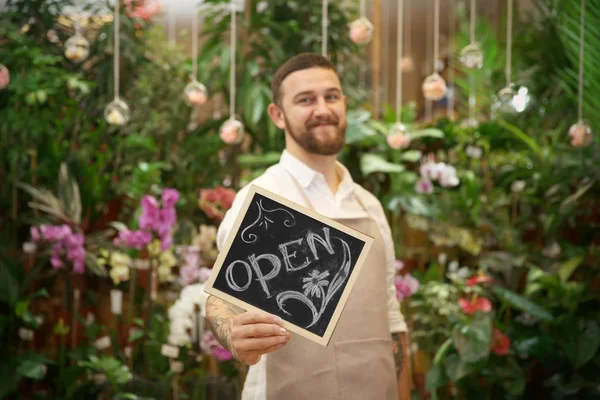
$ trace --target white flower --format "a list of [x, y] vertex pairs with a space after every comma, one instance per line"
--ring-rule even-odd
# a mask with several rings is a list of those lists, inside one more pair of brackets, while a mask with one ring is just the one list
[[466, 155], [471, 158], [478, 159], [480, 159], [481, 156], [483, 151], [482, 152], [482, 148], [470, 145], [466, 147]]
[[454, 260], [455, 261], [451, 261], [448, 266], [448, 270], [451, 272], [456, 272], [458, 270], [459, 266], [459, 265], [458, 261]]
[[188, 344], [192, 341], [189, 335], [184, 333], [182, 334], [178, 334], [170, 333], [168, 337], [168, 340], [169, 344], [176, 346], [183, 346]]
[[466, 279], [468, 277], [469, 273], [469, 269], [466, 267], [460, 267], [457, 272], [457, 276], [462, 279]]
[[438, 263], [441, 265], [445, 265], [447, 261], [447, 257], [446, 253], [440, 253], [438, 256]]
[[541, 253], [545, 256], [551, 258], [556, 258], [561, 252], [561, 248], [559, 244], [555, 241], [553, 243], [547, 246], [543, 249]]
[[186, 302], [191, 303], [193, 306], [198, 305], [201, 311], [201, 314], [204, 318], [206, 315], [206, 303], [209, 295], [204, 291], [204, 283], [200, 283], [198, 284], [190, 285], [184, 288], [181, 293], [181, 299]]
[[526, 183], [522, 180], [516, 180], [518, 181], [514, 181], [511, 185], [511, 188], [512, 192], [517, 193], [518, 193], [522, 192], [525, 188]]
[[441, 173], [445, 166], [445, 163], [436, 163], [432, 161], [428, 161], [420, 166], [420, 172], [421, 176], [427, 180], [431, 181], [435, 181], [439, 178]]
[[23, 251], [27, 254], [32, 254], [36, 252], [37, 247], [36, 243], [32, 242], [24, 242], [23, 245]]
[[456, 171], [455, 167], [449, 165], [445, 165], [441, 172], [439, 178], [439, 182], [442, 187], [453, 187], [457, 186], [460, 182], [456, 175]]
[[260, 1], [256, 6], [257, 13], [261, 14], [262, 13], [267, 9], [269, 4], [268, 3], [267, 1]]

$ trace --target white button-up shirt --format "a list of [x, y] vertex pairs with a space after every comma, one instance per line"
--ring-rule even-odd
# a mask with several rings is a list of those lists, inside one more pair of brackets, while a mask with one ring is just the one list
[[[341, 173], [341, 181], [335, 194], [333, 194], [325, 179], [324, 175], [312, 169], [294, 157], [289, 152], [284, 151], [278, 164], [271, 167], [251, 183], [277, 194], [291, 201], [306, 206], [302, 195], [290, 178], [289, 173], [297, 180], [316, 212], [333, 219], [365, 218], [369, 217], [373, 218], [380, 230], [383, 238], [386, 251], [386, 263], [388, 286], [388, 315], [390, 332], [405, 332], [407, 328], [396, 297], [394, 278], [396, 274], [394, 248], [390, 228], [382, 207], [378, 199], [359, 185], [354, 183], [349, 172], [341, 163], [337, 163], [338, 173]], [[257, 364], [249, 368], [242, 396], [242, 400], [266, 400], [266, 354]], [[219, 228], [217, 238], [217, 245], [220, 250], [231, 229], [250, 186], [246, 186], [239, 191], [230, 210], [226, 214]], [[357, 196], [364, 207], [356, 200]]]

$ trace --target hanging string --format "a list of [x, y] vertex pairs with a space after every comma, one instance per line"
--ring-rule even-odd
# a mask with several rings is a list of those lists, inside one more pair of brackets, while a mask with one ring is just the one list
[[230, 73], [230, 119], [235, 118], [235, 112], [236, 80], [236, 37], [237, 33], [236, 18], [236, 9], [234, 4], [232, 0], [231, 5], [231, 33], [230, 56], [231, 60]]
[[435, 0], [434, 5], [434, 53], [433, 66], [434, 72], [437, 72], [437, 67], [439, 55], [439, 28], [440, 16], [439, 18], [440, 10], [440, 5], [439, 0]]
[[405, 42], [405, 52], [408, 56], [412, 56], [411, 47], [411, 29], [412, 31], [411, 24], [411, 15], [412, 11], [411, 6], [411, 1], [413, 0], [407, 0], [406, 13], [408, 17], [405, 22], [405, 33], [406, 31], [405, 37], [406, 35]]
[[[448, 63], [448, 83], [454, 84], [454, 59], [455, 32], [454, 5], [454, 0], [450, 0], [450, 9], [448, 13], [449, 34]], [[450, 118], [454, 116], [454, 103], [455, 91], [451, 89], [448, 93], [447, 110], [447, 116]]]
[[469, 80], [470, 84], [469, 91], [469, 96], [468, 103], [469, 109], [468, 113], [469, 115], [469, 119], [474, 119], [474, 113], [476, 105], [476, 101], [475, 86], [476, 83], [475, 78], [475, 74], [470, 74]]
[[360, 0], [360, 17], [366, 18], [366, 12], [367, 14], [366, 5], [366, 0]]
[[513, 0], [508, 0], [507, 21], [507, 50], [505, 74], [506, 74], [506, 86], [508, 87], [511, 82], [511, 70], [512, 48], [512, 30], [513, 8]]
[[584, 64], [584, 53], [585, 31], [585, 0], [581, 0], [580, 21], [580, 37], [579, 60], [579, 71], [578, 94], [578, 121], [582, 123], [583, 117], [583, 86]]
[[[431, 54], [431, 48], [432, 44], [431, 35], [433, 24], [432, 15], [429, 11], [425, 14], [427, 15], [426, 43], [426, 54]], [[433, 103], [432, 100], [426, 99], [425, 102], [425, 120], [428, 121], [432, 119], [432, 107]], [[427, 0], [427, 5], [429, 6], [431, 0]], [[432, 62], [431, 69], [436, 68]], [[428, 65], [430, 60], [428, 58]], [[426, 66], [429, 67], [429, 65]]]
[[396, 85], [396, 122], [401, 123], [402, 90], [402, 67], [403, 45], [403, 0], [398, 0], [397, 22], [397, 61], [396, 76], [397, 80]]
[[175, 34], [175, 18], [174, 5], [170, 3], [168, 11], [168, 40], [169, 46], [172, 50], [174, 48], [176, 43]]
[[115, 6], [114, 29], [114, 49], [113, 53], [114, 57], [113, 64], [114, 91], [115, 99], [119, 98], [119, 86], [120, 78], [119, 74], [120, 68], [119, 69], [120, 51], [120, 0], [115, 0]]
[[198, 10], [194, 8], [192, 16], [192, 69], [191, 78], [193, 81], [197, 80], [197, 69], [198, 47]]
[[328, 44], [328, 37], [327, 33], [328, 25], [328, 0], [322, 0], [322, 55], [327, 58], [328, 48], [327, 50]]
[[476, 0], [471, 0], [470, 15], [470, 43], [475, 43], [475, 30], [476, 10]]

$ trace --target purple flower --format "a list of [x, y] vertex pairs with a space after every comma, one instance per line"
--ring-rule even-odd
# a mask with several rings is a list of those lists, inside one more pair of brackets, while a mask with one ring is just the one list
[[67, 236], [72, 234], [71, 228], [67, 225], [54, 226], [50, 225], [41, 225], [40, 227], [41, 237], [46, 241], [51, 242], [55, 242], [63, 239]]
[[395, 265], [395, 270], [398, 271], [402, 270], [404, 267], [404, 262], [400, 260], [396, 259], [394, 263]]
[[64, 266], [60, 258], [57, 254], [53, 254], [50, 259], [51, 265], [56, 269], [62, 268]]
[[158, 201], [154, 197], [147, 195], [142, 198], [141, 202], [142, 208], [142, 212], [139, 219], [139, 225], [141, 229], [146, 230], [155, 230], [158, 228], [160, 216], [160, 210]]
[[434, 187], [433, 188], [433, 183], [429, 180], [425, 178], [422, 178], [416, 182], [415, 185], [415, 190], [417, 193], [424, 194], [429, 194], [433, 193]]
[[395, 278], [396, 296], [399, 301], [402, 301], [404, 298], [412, 296], [418, 289], [420, 285], [418, 280], [408, 273], [407, 275], [401, 276], [396, 276]]
[[172, 208], [167, 208], [160, 210], [160, 216], [157, 228], [157, 233], [161, 236], [169, 235], [176, 221], [176, 212], [175, 208], [171, 207]]
[[169, 188], [165, 188], [162, 193], [162, 197], [163, 207], [168, 209], [169, 208], [173, 208], [178, 201], [180, 196], [178, 191], [175, 189]]
[[201, 267], [199, 270], [199, 278], [200, 282], [204, 283], [205, 282], [209, 279], [212, 273], [212, 270], [208, 268], [204, 267]]
[[187, 286], [193, 284], [197, 282], [199, 278], [199, 274], [200, 270], [196, 267], [192, 266], [186, 266], [180, 269], [180, 282], [182, 286]]
[[164, 251], [168, 250], [173, 244], [173, 240], [172, 235], [168, 234], [169, 235], [162, 236], [160, 237], [161, 243], [161, 250]]
[[233, 357], [216, 339], [211, 331], [206, 331], [202, 336], [200, 343], [201, 349], [206, 353], [214, 357], [220, 361], [225, 361], [229, 360]]
[[38, 227], [31, 227], [30, 231], [32, 240], [35, 242], [36, 242], [40, 241], [41, 237], [40, 230]]
[[151, 242], [152, 238], [151, 233], [139, 230], [137, 231], [121, 230], [117, 239], [115, 239], [115, 244], [118, 245], [123, 245], [123, 246], [140, 250], [144, 248]]

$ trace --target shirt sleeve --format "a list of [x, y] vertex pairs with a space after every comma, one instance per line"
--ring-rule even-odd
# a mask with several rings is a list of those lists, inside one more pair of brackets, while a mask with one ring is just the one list
[[401, 312], [399, 302], [396, 297], [396, 291], [394, 282], [396, 274], [395, 263], [395, 254], [393, 241], [390, 227], [382, 207], [378, 200], [374, 199], [377, 203], [375, 219], [380, 229], [383, 238], [386, 255], [386, 263], [388, 295], [388, 316], [390, 332], [406, 332], [408, 329], [404, 317]]

